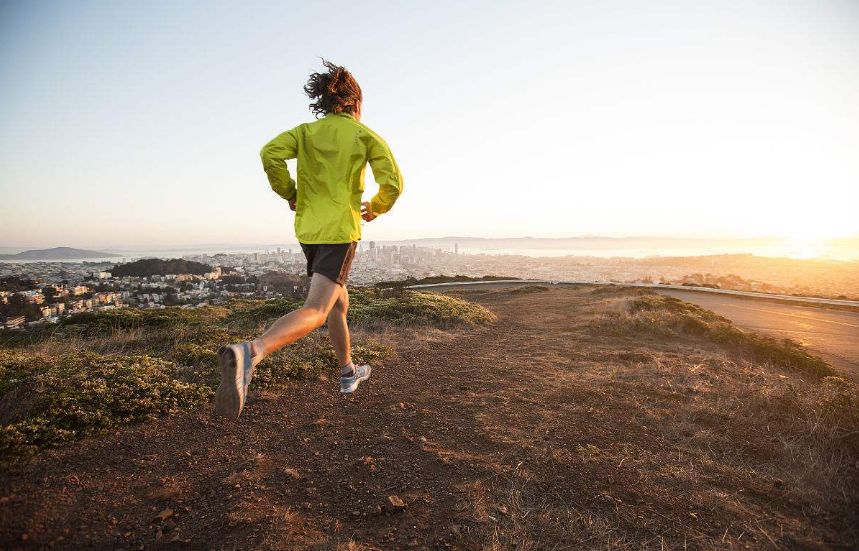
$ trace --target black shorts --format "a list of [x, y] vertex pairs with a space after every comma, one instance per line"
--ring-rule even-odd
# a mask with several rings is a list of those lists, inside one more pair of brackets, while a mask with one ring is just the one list
[[300, 244], [307, 260], [307, 275], [312, 276], [315, 272], [323, 275], [342, 286], [346, 283], [358, 242], [340, 244]]

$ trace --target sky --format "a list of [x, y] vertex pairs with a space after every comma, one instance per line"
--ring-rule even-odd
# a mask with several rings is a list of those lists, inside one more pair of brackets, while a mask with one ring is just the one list
[[[440, 236], [553, 237], [580, 235], [726, 237], [779, 236], [807, 239], [859, 234], [859, 3], [853, 0], [460, 2], [132, 2], [0, 1], [0, 247], [102, 247], [295, 242], [288, 205], [270, 190], [259, 160], [259, 148], [278, 133], [313, 119], [302, 86], [324, 57], [349, 68], [364, 89], [363, 121], [388, 141], [405, 177], [404, 193], [392, 211], [363, 226], [364, 239], [392, 240]], [[367, 169], [367, 198], [377, 189]]]

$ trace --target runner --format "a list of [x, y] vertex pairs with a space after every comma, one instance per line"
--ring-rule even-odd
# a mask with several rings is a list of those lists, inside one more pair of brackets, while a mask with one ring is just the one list
[[[346, 283], [357, 244], [361, 237], [361, 219], [367, 222], [390, 210], [402, 191], [403, 183], [399, 168], [384, 140], [361, 122], [362, 91], [356, 80], [345, 68], [323, 60], [327, 72], [313, 73], [303, 89], [311, 99], [310, 109], [317, 117], [316, 121], [303, 124], [281, 134], [264, 146], [261, 152], [262, 162], [272, 189], [286, 201], [295, 213], [295, 231], [307, 261], [307, 275], [312, 278], [304, 306], [278, 319], [263, 335], [252, 341], [221, 347], [218, 355], [221, 380], [215, 396], [215, 413], [235, 419], [241, 414], [256, 366], [263, 358], [300, 339], [327, 322], [329, 334], [340, 365], [340, 389], [342, 393], [351, 393], [372, 374], [370, 365], [355, 366], [352, 362], [347, 315], [349, 301]], [[364, 185], [364, 170], [368, 162], [380, 190], [369, 202], [361, 202]], [[297, 158], [297, 182], [289, 174], [285, 160]]]

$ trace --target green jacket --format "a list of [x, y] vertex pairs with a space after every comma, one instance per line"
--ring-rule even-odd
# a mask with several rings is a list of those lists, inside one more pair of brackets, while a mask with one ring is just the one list
[[[361, 240], [360, 215], [362, 194], [364, 190], [364, 173], [367, 162], [371, 167], [380, 191], [370, 200], [372, 212], [377, 215], [389, 211], [402, 191], [403, 183], [399, 168], [384, 140], [348, 113], [328, 113], [325, 117], [309, 123], [302, 124], [276, 137], [261, 149], [262, 163], [272, 189], [287, 201], [296, 201], [295, 233], [300, 243], [323, 244], [346, 243]], [[297, 158], [297, 182], [290, 176], [285, 160]]]

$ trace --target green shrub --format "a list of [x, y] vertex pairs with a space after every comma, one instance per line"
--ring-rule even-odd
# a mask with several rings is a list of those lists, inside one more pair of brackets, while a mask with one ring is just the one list
[[[349, 321], [355, 324], [374, 326], [384, 324], [407, 325], [431, 325], [443, 327], [484, 324], [494, 320], [494, 315], [484, 307], [464, 300], [435, 293], [397, 290], [380, 297], [377, 291], [366, 289], [351, 289], [350, 296]], [[223, 320], [231, 327], [247, 329], [256, 329], [300, 307], [302, 303], [285, 299], [277, 299], [268, 301], [254, 300], [234, 301], [231, 305], [232, 313]]]
[[247, 328], [255, 328], [261, 324], [265, 324], [301, 307], [302, 303], [283, 298], [267, 300], [248, 300], [234, 301], [230, 303], [231, 313], [225, 318], [225, 322], [232, 326]]
[[217, 363], [217, 350], [205, 347], [192, 342], [178, 345], [171, 354], [171, 359], [183, 365], [194, 366], [204, 364], [212, 364]]
[[0, 347], [5, 348], [22, 348], [45, 341], [56, 336], [58, 332], [58, 328], [54, 325], [44, 324], [20, 330], [7, 331], [9, 330], [0, 331]]
[[90, 353], [83, 352], [67, 355], [50, 361], [34, 358], [34, 368], [29, 374], [21, 374], [22, 358], [4, 358], [3, 370], [5, 391], [2, 398], [4, 425], [0, 434], [0, 458], [4, 461], [28, 455], [38, 449], [53, 447], [115, 427], [152, 419], [179, 411], [190, 409], [207, 401], [212, 393], [209, 387], [176, 380], [176, 364], [148, 356], [100, 356]]
[[483, 306], [460, 299], [436, 293], [409, 291], [404, 291], [388, 298], [378, 298], [368, 291], [350, 292], [350, 308], [349, 313], [350, 321], [358, 325], [374, 326], [384, 324], [407, 325], [430, 325], [443, 328], [461, 325], [471, 326], [492, 323], [495, 319], [495, 315]]
[[[257, 389], [275, 387], [290, 379], [301, 379], [316, 376], [325, 371], [339, 369], [337, 358], [326, 335], [314, 333], [307, 337], [264, 359], [257, 367], [253, 385]], [[374, 364], [391, 353], [390, 348], [371, 340], [365, 343], [352, 345], [353, 362], [357, 365], [368, 363]]]
[[62, 321], [61, 327], [67, 327], [71, 326], [80, 330], [87, 336], [97, 336], [119, 329], [151, 328], [168, 327], [179, 325], [198, 325], [218, 322], [231, 313], [226, 307], [207, 306], [202, 308], [186, 308], [172, 307], [161, 309], [149, 309], [127, 308], [97, 312], [90, 312], [71, 315]]
[[[17, 386], [22, 382], [36, 373], [41, 372], [48, 368], [50, 364], [43, 357], [30, 355], [23, 352], [6, 349], [0, 349], [0, 398]], [[0, 412], [0, 421], [6, 416]]]
[[[338, 362], [327, 335], [320, 333], [312, 333], [303, 339], [264, 359], [257, 367], [252, 386], [255, 389], [275, 387], [291, 379], [302, 379], [316, 376], [326, 370], [339, 368]], [[178, 345], [169, 358], [180, 366], [179, 377], [184, 380], [208, 386], [213, 389], [217, 387], [219, 380], [217, 351], [220, 345], [204, 346], [192, 343]], [[375, 341], [371, 340], [363, 343], [353, 342], [352, 347], [353, 360], [356, 364], [375, 363], [392, 353], [390, 348]]]

